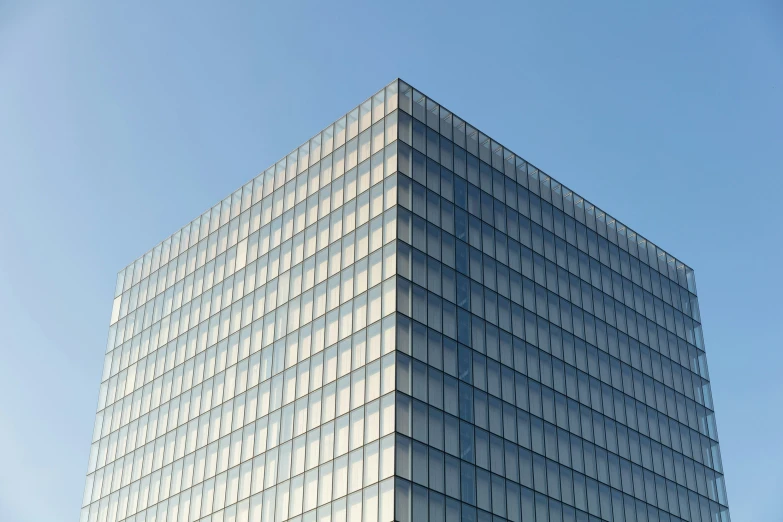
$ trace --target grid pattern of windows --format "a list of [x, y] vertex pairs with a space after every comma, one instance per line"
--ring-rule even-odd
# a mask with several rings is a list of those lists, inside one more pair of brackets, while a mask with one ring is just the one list
[[650, 522], [721, 522], [729, 519], [692, 271], [653, 245], [404, 83], [400, 83], [398, 166], [397, 361], [395, 519], [404, 522], [459, 520], [466, 522], [502, 520], [564, 522], [595, 520]]
[[389, 520], [393, 508], [396, 299], [397, 86], [394, 82], [122, 271], [118, 278], [82, 509], [81, 521], [242, 522], [262, 520], [331, 521]]
[[81, 514], [81, 522], [286, 522], [539, 521], [730, 522], [692, 270], [403, 82], [395, 81], [123, 270], [118, 276]]

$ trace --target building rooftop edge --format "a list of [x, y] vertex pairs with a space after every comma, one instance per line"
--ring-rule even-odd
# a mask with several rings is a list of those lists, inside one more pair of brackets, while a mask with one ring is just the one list
[[[510, 149], [475, 127], [452, 111], [417, 89], [412, 84], [398, 76], [373, 95], [357, 106], [343, 114], [343, 116], [334, 121], [293, 149], [279, 160], [253, 177], [237, 190], [241, 191], [248, 183], [252, 183], [255, 179], [288, 158], [291, 154], [296, 152], [313, 139], [319, 136], [324, 130], [357, 109], [394, 84], [399, 83], [419, 94], [459, 119], [486, 138], [493, 144], [501, 148], [504, 156], [508, 154], [523, 161], [534, 168], [539, 174], [544, 176], [547, 182], [552, 182], [562, 189], [564, 195], [567, 192], [574, 197], [575, 206], [577, 200], [584, 205], [585, 213], [595, 213], [597, 219], [605, 219], [608, 227], [610, 223], [617, 227], [628, 231], [636, 237], [639, 244], [648, 243], [656, 247], [659, 256], [666, 256], [667, 263], [674, 263], [676, 270], [684, 270], [689, 279], [686, 288], [693, 293], [697, 295], [693, 268], [663, 249], [656, 243], [646, 238], [579, 194], [572, 190], [538, 167]], [[199, 219], [215, 206], [213, 205], [168, 236], [118, 271], [118, 276], [143, 259], [161, 245], [192, 224], [195, 219]], [[229, 198], [238, 191], [235, 190], [227, 196]], [[224, 201], [227, 197], [222, 197], [219, 201]]]

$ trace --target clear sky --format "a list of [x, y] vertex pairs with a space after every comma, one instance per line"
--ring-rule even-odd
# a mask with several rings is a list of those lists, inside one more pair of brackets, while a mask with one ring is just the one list
[[781, 197], [783, 170], [783, 5], [780, 1], [712, 2], [510, 2], [371, 2], [137, 2], [0, 0], [0, 377], [0, 521], [67, 522], [78, 520], [116, 272], [398, 75], [695, 268], [733, 521], [783, 521], [783, 341]]

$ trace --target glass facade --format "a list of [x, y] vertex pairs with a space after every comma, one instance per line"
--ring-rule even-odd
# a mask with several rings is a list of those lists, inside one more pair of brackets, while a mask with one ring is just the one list
[[123, 270], [118, 276], [81, 516], [82, 522], [247, 522], [252, 521], [343, 522], [547, 521], [728, 522], [729, 517], [692, 270], [403, 82], [395, 81]]

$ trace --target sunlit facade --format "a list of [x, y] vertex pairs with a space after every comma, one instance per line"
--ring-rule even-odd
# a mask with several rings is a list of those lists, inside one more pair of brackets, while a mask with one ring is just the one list
[[119, 273], [81, 515], [81, 521], [238, 522], [258, 521], [341, 522], [550, 521], [727, 522], [729, 518], [692, 270], [400, 80], [396, 80]]

